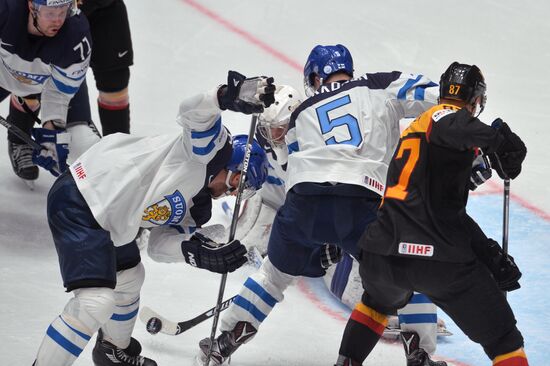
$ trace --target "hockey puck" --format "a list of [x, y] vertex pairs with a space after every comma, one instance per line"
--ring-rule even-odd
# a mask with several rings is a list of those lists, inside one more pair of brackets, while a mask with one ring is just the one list
[[159, 333], [162, 328], [162, 322], [159, 318], [155, 317], [151, 317], [147, 322], [146, 325], [146, 329], [149, 333], [154, 335], [155, 334]]

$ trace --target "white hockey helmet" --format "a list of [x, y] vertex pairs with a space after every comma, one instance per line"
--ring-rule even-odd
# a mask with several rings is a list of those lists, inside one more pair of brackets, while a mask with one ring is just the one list
[[261, 136], [265, 138], [272, 146], [279, 146], [285, 143], [284, 138], [288, 129], [288, 126], [292, 112], [300, 105], [302, 101], [299, 93], [293, 87], [286, 85], [278, 85], [275, 94], [275, 102], [269, 107], [264, 109], [264, 111], [259, 115], [258, 122], [258, 130]]

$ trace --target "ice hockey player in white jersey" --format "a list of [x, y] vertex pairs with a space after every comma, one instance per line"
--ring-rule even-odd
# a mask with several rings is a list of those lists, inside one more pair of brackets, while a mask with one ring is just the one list
[[214, 364], [223, 364], [239, 346], [250, 340], [277, 303], [283, 300], [283, 292], [297, 276], [319, 277], [325, 275], [327, 255], [330, 261], [332, 253], [325, 253], [326, 243], [333, 244], [354, 255], [358, 252], [356, 243], [368, 224], [374, 220], [384, 188], [387, 169], [400, 135], [399, 119], [416, 116], [436, 103], [437, 85], [422, 75], [405, 74], [397, 72], [366, 74], [354, 80], [353, 61], [349, 50], [342, 45], [329, 46], [317, 46], [311, 51], [304, 69], [306, 90], [311, 96], [292, 112], [285, 140], [290, 153], [287, 164], [286, 199], [275, 217], [268, 245], [268, 255], [258, 272], [249, 277], [233, 303], [222, 318], [220, 335], [211, 346], [209, 338], [199, 342], [203, 360], [211, 347]]
[[[78, 90], [85, 77], [91, 55], [91, 40], [88, 22], [85, 17], [75, 10], [73, 0], [0, 0], [0, 102], [12, 94], [9, 121], [30, 135], [34, 123], [38, 121], [38, 109], [40, 109], [42, 128], [33, 130], [34, 138], [46, 148], [35, 155], [35, 162], [57, 175], [64, 169], [68, 143], [68, 136], [65, 132], [69, 102]], [[25, 180], [32, 181], [38, 178], [38, 167], [32, 162], [32, 149], [13, 134], [8, 133], [10, 159], [15, 174]]]
[[[177, 120], [183, 129], [181, 134], [141, 137], [122, 134], [109, 135], [88, 150], [56, 180], [49, 193], [47, 205], [48, 221], [59, 258], [64, 287], [75, 294], [48, 328], [37, 355], [34, 366], [69, 366], [76, 360], [94, 333], [99, 332], [92, 355], [95, 366], [155, 366], [155, 362], [140, 355], [141, 346], [131, 335], [138, 311], [140, 290], [144, 280], [144, 270], [135, 238], [140, 227], [152, 228], [152, 233], [168, 226], [174, 227], [173, 236], [180, 238], [181, 233], [187, 233], [185, 240], [179, 240], [179, 256], [192, 266], [220, 273], [232, 272], [246, 262], [246, 248], [236, 240], [226, 244], [217, 244], [205, 237], [190, 235], [210, 218], [211, 199], [233, 192], [237, 186], [246, 143], [241, 136], [231, 137], [221, 122], [221, 111], [227, 109], [247, 114], [259, 113], [273, 102], [274, 87], [272, 78], [249, 78], [230, 70], [227, 84], [186, 99], [181, 103]], [[267, 156], [257, 144], [252, 150], [245, 180], [245, 190], [251, 193], [260, 188], [267, 175]], [[153, 233], [149, 244], [155, 246]]]

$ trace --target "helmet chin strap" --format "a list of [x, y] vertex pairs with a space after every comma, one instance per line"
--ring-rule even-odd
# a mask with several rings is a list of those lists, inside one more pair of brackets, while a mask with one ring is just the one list
[[33, 19], [33, 25], [38, 32], [44, 36], [46, 36], [47, 35], [43, 33], [38, 25], [37, 18], [37, 9], [34, 8], [34, 5], [32, 6], [33, 8], [31, 12], [31, 15]]

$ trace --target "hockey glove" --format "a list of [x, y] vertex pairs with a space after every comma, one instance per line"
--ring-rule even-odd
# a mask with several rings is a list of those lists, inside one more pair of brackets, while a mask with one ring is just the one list
[[498, 130], [500, 134], [504, 137], [504, 142], [498, 147], [496, 152], [490, 155], [491, 164], [501, 178], [504, 179], [508, 178], [513, 179], [521, 173], [522, 163], [526, 156], [527, 150], [525, 145], [518, 135], [512, 132], [507, 124], [499, 118], [492, 123], [492, 127]]
[[491, 272], [499, 288], [504, 291], [512, 291], [520, 288], [519, 279], [521, 278], [522, 274], [515, 262], [513, 257], [505, 253], [497, 242], [491, 239], [488, 239], [487, 246], [483, 251], [483, 258], [479, 258], [488, 268]]
[[492, 177], [491, 165], [487, 156], [480, 150], [479, 155], [473, 160], [471, 175], [470, 174], [469, 190], [473, 191], [483, 184]]
[[327, 269], [331, 266], [341, 261], [343, 254], [342, 249], [338, 246], [330, 244], [325, 244], [322, 248], [320, 258], [321, 262], [321, 266], [325, 269]]
[[274, 80], [272, 77], [261, 77], [247, 78], [243, 75], [234, 71], [229, 71], [227, 85], [222, 85], [218, 90], [218, 100], [221, 110], [227, 109], [245, 114], [262, 113], [265, 107], [269, 107], [274, 101], [275, 84], [273, 84]]
[[66, 160], [69, 152], [70, 134], [62, 130], [53, 130], [42, 128], [32, 128], [32, 135], [36, 141], [44, 147], [44, 148], [39, 151], [34, 149], [32, 159], [33, 163], [49, 171], [53, 175], [57, 177], [66, 170], [67, 166]]
[[191, 237], [190, 241], [185, 241], [181, 243], [182, 252], [187, 263], [195, 267], [205, 269], [212, 272], [221, 273], [233, 272], [247, 262], [246, 256], [247, 252], [246, 248], [238, 240], [234, 240], [226, 244], [219, 244], [204, 236], [197, 233]]

